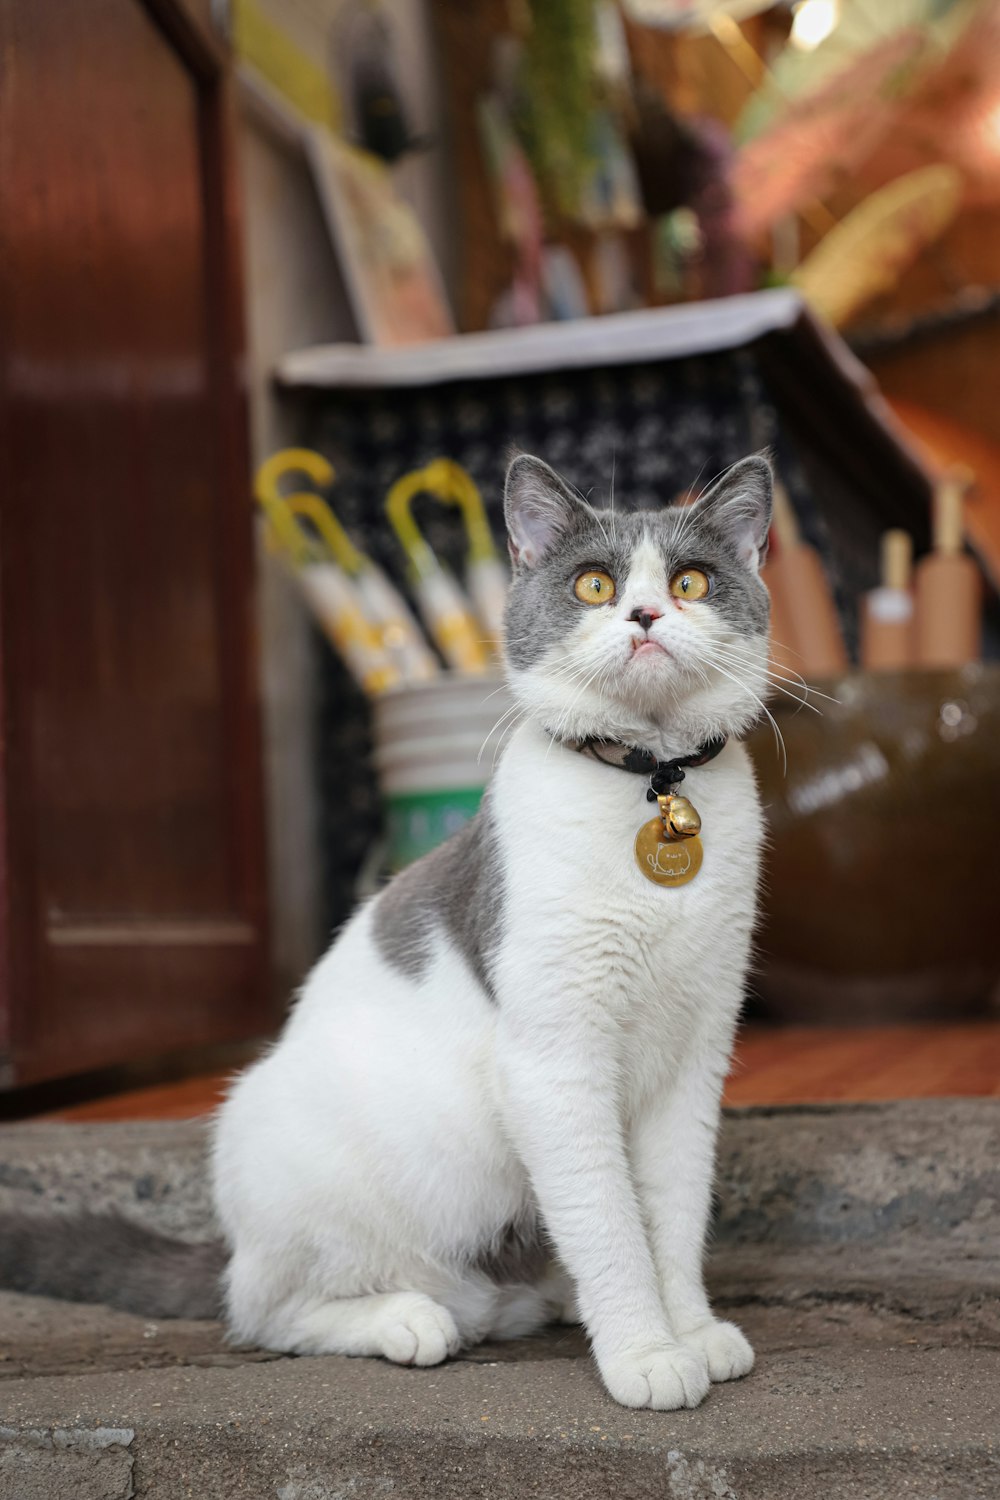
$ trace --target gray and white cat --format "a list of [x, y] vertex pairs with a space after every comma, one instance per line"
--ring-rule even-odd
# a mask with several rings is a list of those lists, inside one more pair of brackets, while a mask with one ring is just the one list
[[[217, 1119], [214, 1155], [215, 1199], [230, 1251], [225, 1300], [234, 1334], [277, 1350], [379, 1356], [429, 1366], [484, 1338], [524, 1335], [556, 1317], [583, 1321], [606, 1389], [627, 1407], [693, 1407], [713, 1382], [747, 1374], [754, 1355], [739, 1329], [712, 1316], [701, 1275], [720, 1099], [749, 957], [762, 830], [753, 773], [739, 737], [756, 718], [767, 683], [768, 596], [758, 573], [770, 522], [771, 474], [763, 457], [746, 458], [691, 507], [628, 515], [594, 511], [537, 458], [518, 456], [508, 472], [506, 510], [514, 572], [505, 628], [508, 677], [521, 715], [478, 816], [451, 841], [405, 872], [356, 914], [309, 977], [278, 1044], [239, 1080]], [[704, 820], [704, 865], [691, 883], [669, 890], [645, 878], [632, 851], [636, 832], [652, 815], [645, 778], [577, 751], [590, 740], [643, 749], [666, 762], [726, 735], [730, 742], [711, 763], [688, 769], [684, 787]]]

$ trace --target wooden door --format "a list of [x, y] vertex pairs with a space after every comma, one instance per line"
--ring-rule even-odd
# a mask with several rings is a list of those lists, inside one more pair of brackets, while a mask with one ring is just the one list
[[233, 205], [225, 55], [206, 20], [207, 0], [93, 0], [72, 5], [0, 0], [0, 705], [2, 709], [3, 999], [0, 1003], [0, 1057], [7, 1082], [30, 1082], [174, 1049], [260, 1034], [270, 1020], [265, 958], [260, 754], [251, 622], [251, 538], [241, 377], [240, 270]]

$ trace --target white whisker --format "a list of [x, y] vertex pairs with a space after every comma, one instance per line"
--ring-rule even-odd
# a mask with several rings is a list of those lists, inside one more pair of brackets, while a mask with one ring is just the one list
[[[808, 684], [802, 675], [791, 669], [785, 669], [768, 666], [761, 668], [773, 686], [815, 712], [822, 713], [815, 704], [807, 701], [811, 695], [839, 705], [840, 700]], [[712, 648], [727, 653], [731, 664], [739, 666], [749, 664], [733, 649], [714, 643]], [[790, 691], [790, 687], [797, 687], [806, 695], [800, 699], [797, 694]]]
[[[792, 691], [790, 687], [781, 684], [788, 683], [790, 679], [779, 678], [768, 668], [759, 668], [767, 679], [769, 687], [782, 693], [793, 701], [800, 707], [804, 707], [817, 714], [821, 714], [821, 710], [814, 704], [808, 701], [808, 697]], [[752, 664], [735, 652], [728, 652], [717, 644], [713, 644], [713, 650], [721, 655], [721, 659], [734, 668], [746, 667]], [[809, 691], [807, 684], [797, 684], [807, 695]]]
[[732, 673], [727, 671], [706, 652], [705, 656], [710, 665], [731, 681], [751, 698], [759, 707], [769, 720], [775, 737], [776, 743], [780, 748], [783, 762], [783, 774], [787, 774], [787, 753], [783, 737], [775, 719], [758, 695], [754, 693], [748, 685]]
[[772, 647], [777, 647], [783, 651], [787, 652], [801, 660], [802, 658], [802, 653], [795, 650], [785, 643], [778, 641], [772, 637], [769, 637]]
[[527, 717], [527, 710], [522, 708], [505, 727], [499, 736], [491, 764], [491, 774], [495, 770], [497, 761], [508, 740]]
[[483, 741], [477, 754], [476, 763], [480, 764], [487, 745], [492, 737], [510, 716], [523, 712], [519, 704], [513, 703], [507, 707], [494, 724]]
[[565, 730], [569, 727], [573, 711], [583, 694], [589, 690], [592, 685], [607, 673], [614, 663], [606, 663], [597, 667], [586, 679], [575, 694], [551, 731], [552, 741], [546, 751], [546, 759], [551, 751], [552, 744], [561, 738]]

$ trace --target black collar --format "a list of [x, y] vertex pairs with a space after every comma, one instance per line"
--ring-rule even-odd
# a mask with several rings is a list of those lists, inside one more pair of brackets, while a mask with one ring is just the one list
[[685, 768], [704, 765], [718, 756], [727, 743], [727, 735], [705, 741], [692, 755], [661, 762], [652, 751], [610, 740], [591, 738], [564, 741], [565, 746], [607, 765], [650, 778], [647, 800], [652, 801], [684, 781]]

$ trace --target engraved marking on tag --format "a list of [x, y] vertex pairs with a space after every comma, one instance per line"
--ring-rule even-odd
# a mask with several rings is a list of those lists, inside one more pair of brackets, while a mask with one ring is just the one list
[[675, 840], [664, 840], [662, 820], [658, 816], [642, 826], [637, 832], [634, 849], [636, 862], [643, 875], [652, 882], [662, 886], [681, 886], [693, 879], [701, 867], [704, 849], [698, 836]]

